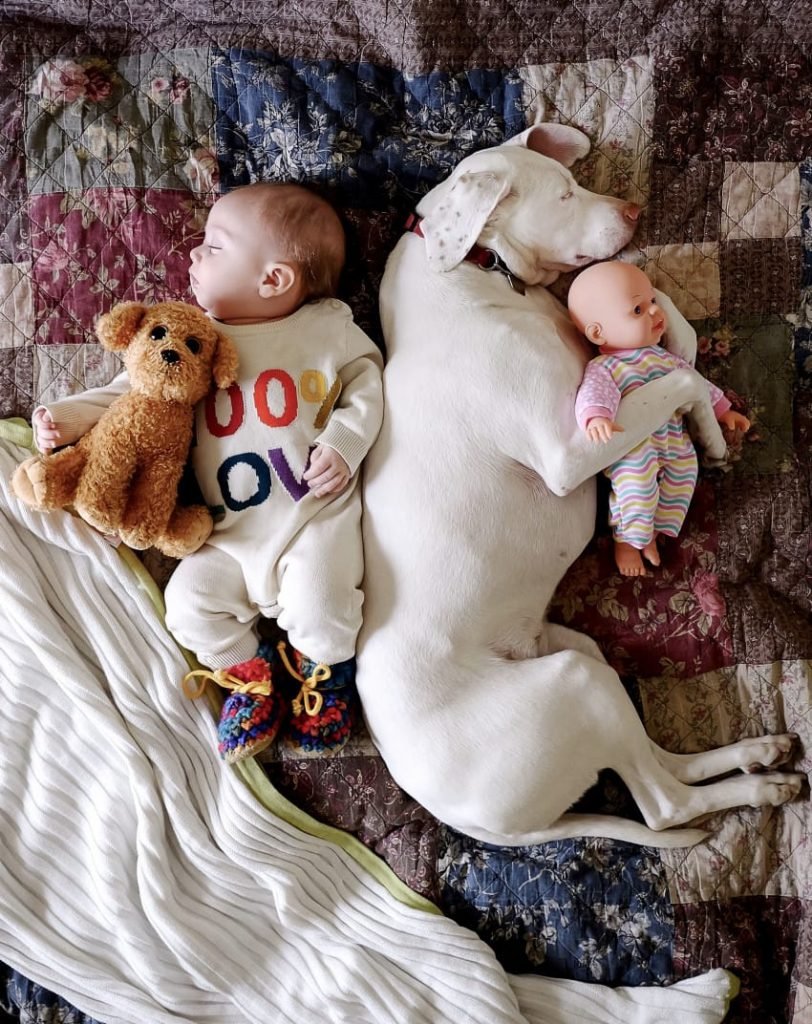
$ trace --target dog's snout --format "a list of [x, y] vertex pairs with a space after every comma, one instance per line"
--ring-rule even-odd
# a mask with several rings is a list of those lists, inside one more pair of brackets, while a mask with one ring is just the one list
[[641, 213], [641, 207], [634, 203], [629, 202], [624, 205], [622, 212], [622, 214], [625, 219], [635, 223], [637, 222]]
[[175, 351], [171, 349], [164, 349], [160, 354], [163, 361], [170, 365], [180, 361], [180, 355]]

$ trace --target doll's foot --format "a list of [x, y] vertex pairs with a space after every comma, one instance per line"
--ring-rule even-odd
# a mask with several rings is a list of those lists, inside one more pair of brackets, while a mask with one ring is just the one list
[[647, 572], [642, 559], [642, 552], [626, 542], [615, 541], [614, 548], [616, 565], [621, 575], [631, 577], [646, 576]]
[[354, 684], [355, 658], [331, 666], [314, 662], [294, 649], [290, 658], [282, 641], [278, 646], [280, 660], [298, 688], [292, 699], [292, 716], [287, 726], [284, 742], [287, 749], [300, 754], [326, 753], [331, 755], [344, 747], [349, 738], [357, 716], [358, 699]]
[[[227, 763], [233, 763], [256, 755], [269, 746], [276, 736], [287, 711], [287, 704], [273, 686], [271, 666], [265, 658], [258, 656], [224, 670], [198, 670], [187, 675], [182, 682], [185, 696], [193, 699], [202, 695], [208, 679], [231, 691], [223, 705], [218, 726], [218, 752]], [[193, 686], [188, 683], [196, 676], [202, 680]]]
[[642, 550], [642, 555], [652, 566], [660, 566], [661, 562], [661, 558], [658, 549], [656, 537], [654, 537]]

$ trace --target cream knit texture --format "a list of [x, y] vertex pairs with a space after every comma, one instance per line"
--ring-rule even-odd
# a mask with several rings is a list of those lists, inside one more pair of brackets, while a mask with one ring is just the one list
[[216, 756], [214, 721], [205, 702], [184, 700], [178, 683], [187, 666], [152, 604], [116, 551], [88, 527], [64, 511], [41, 515], [11, 497], [7, 480], [25, 453], [0, 433], [0, 641], [0, 696], [0, 958], [106, 1024], [243, 1024], [247, 1021], [448, 1024], [586, 1023], [709, 1024], [722, 1020], [731, 977], [720, 971], [672, 989], [618, 990], [532, 978], [510, 979], [476, 935], [439, 916], [405, 905], [340, 846], [300, 831], [263, 807], [236, 771], [221, 764]]

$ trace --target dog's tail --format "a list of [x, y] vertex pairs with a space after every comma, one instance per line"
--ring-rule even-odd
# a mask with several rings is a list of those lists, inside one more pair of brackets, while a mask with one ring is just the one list
[[692, 846], [706, 839], [710, 833], [697, 828], [674, 828], [661, 831], [654, 830], [638, 822], [609, 815], [595, 814], [565, 814], [546, 829], [521, 835], [499, 836], [474, 828], [461, 829], [481, 841], [493, 844], [523, 846], [558, 840], [576, 838], [606, 838], [638, 845], [662, 848], [682, 848]]

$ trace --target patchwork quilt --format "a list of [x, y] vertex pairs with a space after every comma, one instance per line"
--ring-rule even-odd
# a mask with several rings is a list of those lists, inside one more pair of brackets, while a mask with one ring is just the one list
[[[350, 260], [342, 291], [361, 325], [382, 345], [376, 295], [385, 261], [415, 203], [467, 154], [502, 141], [538, 120], [573, 124], [590, 136], [593, 151], [574, 170], [582, 185], [642, 204], [645, 210], [629, 253], [692, 322], [699, 336], [698, 366], [755, 424], [724, 469], [703, 470], [682, 536], [664, 548], [663, 568], [643, 580], [615, 573], [603, 492], [594, 539], [562, 583], [551, 617], [593, 635], [624, 680], [653, 739], [671, 751], [697, 751], [761, 732], [795, 731], [800, 737], [795, 769], [812, 769], [812, 472], [812, 39], [806, 7], [791, 0], [664, 0], [660, 3], [418, 0], [222, 0], [82, 0], [0, 0], [0, 415], [29, 417], [36, 405], [109, 381], [120, 365], [93, 337], [94, 318], [120, 300], [190, 299], [186, 267], [212, 201], [223, 191], [259, 179], [315, 182], [327, 189], [349, 224]], [[742, 809], [714, 816], [709, 840], [687, 851], [640, 848], [606, 840], [577, 840], [516, 849], [486, 846], [440, 825], [395, 785], [362, 729], [339, 757], [299, 760], [271, 750], [263, 765], [276, 787], [315, 817], [349, 831], [379, 854], [406, 883], [487, 940], [506, 969], [622, 985], [662, 985], [719, 965], [736, 972], [743, 988], [728, 1017], [737, 1024], [812, 1023], [812, 823], [808, 795], [783, 808]], [[9, 969], [0, 974], [0, 1002], [13, 1019], [80, 1022], [88, 1019]], [[593, 810], [637, 814], [621, 782], [607, 772], [582, 803]], [[149, 552], [145, 562], [160, 582], [173, 566]], [[564, 297], [569, 278], [553, 286]]]

